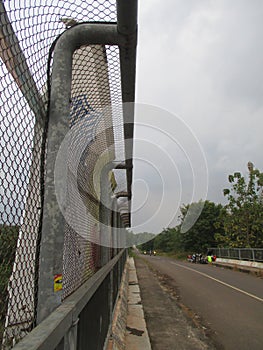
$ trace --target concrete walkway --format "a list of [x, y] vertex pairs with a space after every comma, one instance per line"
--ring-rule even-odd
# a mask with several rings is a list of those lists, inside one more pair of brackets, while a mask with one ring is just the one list
[[129, 258], [128, 262], [129, 274], [128, 300], [128, 310], [126, 328], [126, 350], [150, 350], [151, 346], [145, 320], [144, 313], [141, 300], [140, 290], [138, 282], [137, 275], [133, 258]]
[[134, 260], [133, 258], [128, 258], [123, 275], [120, 290], [113, 317], [111, 332], [106, 348], [108, 350], [151, 350], [151, 346], [146, 325], [141, 299], [141, 297]]

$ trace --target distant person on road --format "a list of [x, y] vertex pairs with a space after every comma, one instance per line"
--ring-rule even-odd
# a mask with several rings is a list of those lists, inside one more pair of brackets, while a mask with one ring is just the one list
[[212, 263], [213, 260], [211, 255], [208, 255], [207, 258], [208, 263]]

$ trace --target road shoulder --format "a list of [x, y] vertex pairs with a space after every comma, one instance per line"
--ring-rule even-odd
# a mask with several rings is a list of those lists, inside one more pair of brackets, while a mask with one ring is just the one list
[[141, 293], [142, 302], [144, 310], [147, 327], [152, 347], [153, 350], [161, 349], [164, 350], [174, 350], [178, 349], [182, 350], [192, 348], [197, 350], [212, 349], [216, 349], [211, 342], [206, 336], [204, 331], [193, 322], [186, 314], [182, 308], [178, 305], [175, 294], [173, 294], [165, 284], [161, 282], [157, 275], [149, 266], [144, 259], [136, 256], [135, 262]]

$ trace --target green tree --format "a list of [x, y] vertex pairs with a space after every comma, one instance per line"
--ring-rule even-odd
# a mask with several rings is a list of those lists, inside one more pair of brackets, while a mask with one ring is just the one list
[[165, 252], [172, 252], [181, 251], [181, 243], [180, 230], [176, 227], [174, 228], [167, 228], [162, 231], [162, 233], [157, 236], [154, 240], [154, 248], [155, 250], [159, 250]]
[[228, 202], [222, 211], [221, 216], [224, 228], [224, 234], [218, 235], [216, 237], [219, 244], [231, 247], [263, 247], [263, 198], [262, 194], [263, 186], [263, 174], [258, 169], [254, 169], [253, 163], [249, 162], [248, 167], [249, 175], [247, 181], [245, 178], [240, 172], [236, 172], [232, 175], [229, 175], [228, 179], [231, 186], [230, 189], [224, 189], [223, 192], [226, 197]]
[[17, 240], [18, 236], [19, 228], [18, 226], [8, 226], [0, 225], [0, 344], [2, 341], [2, 336], [5, 319], [7, 309], [8, 297], [8, 283], [12, 272], [16, 249]]
[[[203, 205], [203, 209], [200, 215], [194, 225], [187, 231], [181, 234], [181, 246], [184, 251], [189, 252], [195, 252], [197, 253], [206, 252], [208, 247], [216, 246], [215, 235], [223, 233], [223, 228], [219, 221], [220, 215], [222, 209], [222, 205], [207, 200], [203, 202], [191, 203], [191, 210], [194, 214], [195, 208], [199, 209], [201, 203]], [[184, 205], [181, 209], [181, 214], [182, 223], [185, 218], [188, 210], [189, 210], [190, 204]]]

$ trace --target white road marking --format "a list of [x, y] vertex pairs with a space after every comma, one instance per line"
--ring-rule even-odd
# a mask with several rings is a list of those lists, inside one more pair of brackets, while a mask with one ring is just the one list
[[245, 291], [231, 285], [215, 278], [208, 275], [204, 273], [200, 272], [196, 270], [170, 261], [170, 263], [175, 265], [189, 270], [197, 273], [203, 276], [211, 279], [219, 283], [235, 290], [246, 295], [259, 301], [263, 302], [263, 299]]

